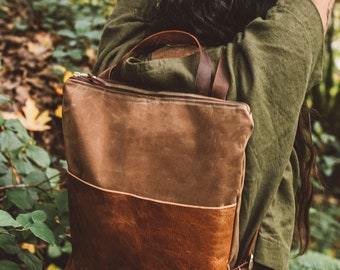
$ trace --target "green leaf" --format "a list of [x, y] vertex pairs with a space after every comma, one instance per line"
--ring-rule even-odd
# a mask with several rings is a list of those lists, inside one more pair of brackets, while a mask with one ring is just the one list
[[3, 116], [1, 110], [0, 113], [0, 126], [3, 126], [5, 122], [5, 120]]
[[77, 37], [75, 33], [70, 30], [66, 29], [63, 29], [58, 31], [57, 30], [56, 34], [62, 36], [67, 37], [72, 39], [76, 39]]
[[68, 56], [68, 53], [65, 52], [61, 50], [55, 50], [52, 54], [53, 57], [57, 59], [64, 58]]
[[9, 213], [3, 210], [0, 210], [0, 226], [5, 227], [9, 227], [9, 226], [17, 228], [22, 226], [21, 225], [21, 224], [16, 221]]
[[98, 17], [94, 18], [93, 22], [93, 26], [102, 26], [106, 23], [106, 19], [101, 17]]
[[29, 135], [26, 129], [19, 120], [15, 119], [11, 120], [7, 120], [5, 124], [6, 129], [11, 131], [15, 132], [16, 136], [24, 143], [26, 144], [30, 142], [34, 142], [34, 141]]
[[43, 262], [36, 256], [25, 250], [26, 251], [22, 250], [18, 255], [18, 258], [26, 265], [27, 269], [28, 270], [42, 270], [43, 268]]
[[0, 103], [13, 103], [13, 102], [10, 97], [6, 96], [2, 94], [0, 94]]
[[40, 189], [34, 188], [29, 188], [28, 191], [29, 195], [33, 201], [37, 201], [39, 200], [41, 196], [40, 194], [42, 193], [46, 194], [46, 193], [41, 191]]
[[81, 60], [84, 54], [84, 52], [83, 51], [78, 49], [73, 49], [75, 50], [70, 50], [67, 52], [68, 56], [70, 56], [72, 59], [77, 60]]
[[0, 248], [6, 252], [8, 254], [14, 255], [20, 252], [20, 248], [17, 242], [16, 241], [15, 237], [12, 236], [8, 234], [0, 234]]
[[24, 176], [22, 180], [24, 184], [29, 185], [36, 185], [40, 184], [48, 179], [45, 173], [40, 170], [35, 170], [31, 172], [26, 176], [25, 177]]
[[0, 133], [0, 142], [1, 140], [0, 148], [1, 152], [6, 153], [9, 151], [12, 152], [17, 152], [22, 148], [25, 146], [18, 138], [14, 132], [9, 130], [6, 130]]
[[39, 238], [50, 244], [54, 244], [55, 242], [55, 238], [53, 233], [48, 227], [45, 223], [39, 222], [34, 222], [29, 228], [34, 235]]
[[60, 160], [59, 162], [62, 168], [66, 170], [68, 168], [68, 164], [66, 160]]
[[11, 170], [9, 169], [8, 169], [6, 174], [5, 174], [1, 176], [0, 177], [0, 186], [7, 186], [12, 184], [12, 179], [13, 175]]
[[27, 185], [31, 185], [39, 186], [39, 188], [41, 188], [45, 190], [47, 190], [51, 189], [51, 186], [45, 173], [39, 170], [35, 170], [31, 172], [26, 176], [22, 179], [23, 183]]
[[8, 160], [0, 151], [0, 162], [6, 163]]
[[1, 162], [0, 165], [0, 175], [4, 175], [8, 173], [9, 168], [4, 164]]
[[49, 245], [48, 248], [48, 256], [51, 258], [57, 258], [61, 256], [62, 254], [61, 248], [59, 246], [55, 245]]
[[59, 183], [60, 179], [60, 174], [59, 170], [53, 168], [47, 167], [49, 168], [46, 168], [45, 172], [47, 176], [50, 181], [49, 181], [51, 186], [54, 187]]
[[23, 214], [19, 214], [16, 219], [16, 221], [20, 223], [23, 226], [21, 227], [27, 228], [32, 225], [33, 221], [32, 223], [32, 219], [31, 217], [32, 213], [27, 213]]
[[15, 205], [22, 210], [28, 210], [32, 209], [35, 202], [35, 200], [33, 200], [28, 190], [21, 188], [16, 188], [14, 189], [6, 190], [6, 194], [9, 201], [10, 201]]
[[14, 20], [13, 25], [16, 27], [14, 28], [20, 31], [24, 31], [27, 30], [29, 26], [27, 24], [23, 24], [19, 22], [15, 21]]
[[21, 159], [14, 159], [13, 161], [13, 165], [16, 170], [18, 174], [23, 175], [27, 175], [31, 172], [37, 169], [33, 166], [33, 165], [29, 160]]
[[38, 210], [36, 211], [35, 211], [31, 213], [31, 217], [34, 223], [35, 222], [45, 222], [47, 218], [47, 214], [43, 211], [42, 210]]
[[21, 270], [20, 266], [17, 264], [13, 262], [6, 260], [1, 260], [0, 263], [0, 270]]
[[63, 190], [59, 191], [58, 190], [54, 190], [52, 194], [53, 198], [54, 196], [56, 206], [58, 210], [60, 215], [61, 215], [67, 212], [68, 210], [68, 194], [67, 190]]
[[66, 241], [65, 244], [61, 249], [63, 253], [70, 254], [72, 253], [72, 244], [68, 241]]
[[88, 19], [88, 17], [78, 19], [75, 23], [75, 29], [78, 35], [79, 34], [85, 33], [89, 31], [90, 31], [92, 22]]
[[28, 146], [26, 150], [27, 157], [33, 162], [39, 166], [43, 168], [45, 168], [49, 166], [50, 164], [50, 159], [49, 155], [43, 148], [36, 146]]
[[100, 39], [102, 32], [98, 30], [92, 30], [94, 31], [89, 31], [85, 33], [84, 34], [85, 37], [90, 40], [100, 40]]

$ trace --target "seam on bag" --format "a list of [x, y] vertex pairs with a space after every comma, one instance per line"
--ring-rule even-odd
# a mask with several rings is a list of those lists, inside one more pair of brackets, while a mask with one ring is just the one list
[[153, 202], [158, 203], [172, 205], [182, 207], [192, 208], [206, 210], [218, 210], [231, 209], [236, 207], [237, 203], [227, 205], [223, 206], [219, 206], [213, 207], [207, 206], [191, 205], [172, 202], [153, 199], [151, 198], [145, 197], [130, 193], [121, 191], [115, 191], [108, 189], [103, 188], [87, 182], [72, 173], [67, 169], [67, 173], [73, 178], [78, 181], [86, 185], [95, 189], [110, 193], [129, 196], [132, 197], [139, 199]]
[[[251, 115], [251, 111], [248, 104], [241, 102], [229, 100], [224, 100], [212, 97], [205, 96], [197, 94], [189, 93], [185, 93], [165, 91], [156, 91], [144, 90], [136, 88], [131, 86], [125, 85], [125, 86], [113, 83], [111, 83], [103, 87], [95, 84], [91, 85], [92, 88], [91, 91], [96, 91], [104, 93], [111, 93], [115, 95], [118, 95], [122, 98], [136, 102], [146, 101], [153, 102], [158, 102], [162, 99], [162, 103], [166, 103], [170, 102], [178, 104], [191, 104], [194, 106], [200, 105], [201, 106], [210, 106], [222, 108], [226, 108], [226, 107], [230, 110], [238, 110], [240, 109], [245, 111], [247, 115]], [[88, 85], [88, 82], [78, 80], [73, 83], [83, 84]], [[141, 97], [141, 101], [136, 101], [134, 97]], [[132, 97], [126, 94], [127, 93], [135, 95]], [[147, 96], [140, 96], [145, 95]]]

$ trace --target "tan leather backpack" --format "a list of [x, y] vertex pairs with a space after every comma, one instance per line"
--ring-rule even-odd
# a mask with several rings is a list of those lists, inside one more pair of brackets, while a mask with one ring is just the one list
[[[211, 85], [211, 65], [208, 57], [196, 38], [186, 32], [173, 31], [159, 33], [145, 39], [131, 50], [125, 59], [141, 51], [151, 51], [170, 43], [190, 44], [196, 47], [200, 58], [196, 78], [196, 93], [180, 93], [169, 91], [144, 89], [111, 79], [119, 71], [119, 67], [111, 67], [98, 77], [91, 75], [71, 77], [64, 86], [63, 125], [68, 166], [68, 183], [73, 253], [67, 269], [86, 270], [125, 269], [174, 270], [179, 269], [226, 270], [234, 267], [238, 250], [238, 219], [245, 172], [245, 149], [253, 128], [252, 115], [247, 104], [225, 100], [229, 85], [224, 61], [222, 57]], [[243, 266], [248, 267], [248, 261]]]

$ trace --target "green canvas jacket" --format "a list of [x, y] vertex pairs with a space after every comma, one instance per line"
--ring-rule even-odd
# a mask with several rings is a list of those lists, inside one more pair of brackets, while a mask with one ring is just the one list
[[[299, 182], [299, 168], [296, 154], [293, 147], [297, 126], [299, 113], [306, 94], [311, 88], [320, 82], [322, 70], [323, 30], [321, 20], [318, 12], [310, 0], [278, 0], [277, 5], [268, 12], [265, 20], [258, 18], [251, 22], [242, 33], [238, 34], [233, 42], [219, 47], [207, 49], [215, 68], [221, 53], [225, 53], [230, 77], [230, 84], [228, 99], [243, 101], [249, 104], [254, 118], [255, 128], [246, 151], [247, 158], [246, 175], [240, 217], [240, 233], [239, 237], [241, 249], [239, 255], [240, 262], [244, 259], [246, 250], [259, 224], [261, 227], [255, 250], [255, 261], [273, 269], [287, 269], [294, 229], [295, 205], [294, 195]], [[97, 62], [92, 71], [97, 74], [114, 63], [118, 62], [129, 49], [148, 34], [149, 18], [146, 7], [149, 0], [119, 0], [115, 11], [105, 27], [102, 37]], [[137, 60], [126, 63], [123, 73], [125, 79], [145, 86], [149, 85], [171, 90], [172, 88], [193, 89], [197, 60], [197, 54], [183, 58], [163, 59], [150, 61]]]

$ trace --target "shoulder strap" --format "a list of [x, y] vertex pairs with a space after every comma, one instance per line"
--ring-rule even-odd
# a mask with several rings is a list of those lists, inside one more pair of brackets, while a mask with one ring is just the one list
[[241, 270], [245, 269], [248, 270], [252, 270], [254, 265], [254, 256], [253, 254], [255, 246], [258, 236], [260, 228], [260, 226], [258, 226], [258, 227], [249, 246], [247, 253], [247, 258], [248, 260], [243, 263], [239, 265], [235, 268], [232, 270]]
[[224, 50], [222, 50], [221, 54], [217, 68], [214, 80], [212, 87], [211, 96], [214, 97], [225, 100], [227, 98], [227, 94], [229, 89], [229, 79], [226, 61], [226, 55]]

